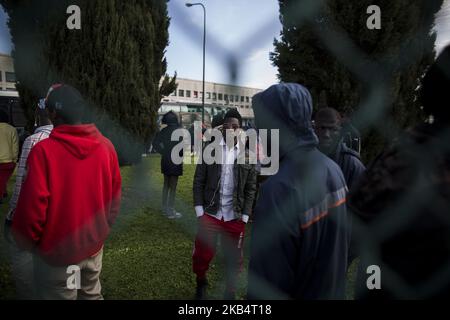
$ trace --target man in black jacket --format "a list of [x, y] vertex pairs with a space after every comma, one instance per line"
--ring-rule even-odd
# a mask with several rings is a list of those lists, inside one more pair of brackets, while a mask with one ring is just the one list
[[314, 125], [315, 131], [319, 139], [319, 150], [321, 151], [338, 164], [343, 172], [349, 190], [359, 178], [365, 170], [365, 168], [360, 159], [360, 155], [355, 151], [351, 149], [344, 144], [341, 132], [342, 126], [342, 118], [338, 111], [332, 108], [322, 108], [315, 114], [314, 121]]
[[226, 262], [226, 286], [224, 299], [234, 299], [235, 295], [237, 277], [242, 267], [243, 245], [245, 226], [251, 214], [252, 206], [256, 190], [256, 172], [254, 164], [241, 164], [237, 162], [239, 153], [244, 152], [236, 141], [229, 143], [226, 139], [226, 131], [232, 130], [235, 134], [241, 130], [242, 122], [241, 116], [236, 109], [231, 109], [225, 114], [223, 126], [223, 138], [219, 146], [222, 154], [220, 163], [207, 164], [204, 162], [197, 164], [193, 185], [193, 192], [195, 209], [198, 219], [198, 228], [193, 255], [193, 271], [196, 275], [197, 281], [196, 299], [204, 299], [207, 285], [206, 273], [215, 254], [217, 238], [220, 234]]
[[[349, 195], [349, 206], [360, 218], [363, 249], [356, 286], [356, 298], [363, 299], [444, 299], [450, 298], [450, 279], [449, 275], [450, 253], [450, 225], [449, 221], [450, 205], [450, 109], [448, 105], [448, 90], [450, 86], [450, 46], [446, 46], [421, 81], [420, 98], [425, 114], [434, 118], [431, 123], [421, 123], [403, 133], [384, 149], [371, 164], [366, 173]], [[374, 265], [378, 266], [378, 279], [379, 286], [375, 288], [376, 280], [371, 283], [372, 287], [368, 287], [369, 279], [375, 279], [368, 271]]]

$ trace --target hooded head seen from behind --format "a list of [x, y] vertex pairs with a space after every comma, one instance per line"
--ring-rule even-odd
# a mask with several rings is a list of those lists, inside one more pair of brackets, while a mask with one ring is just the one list
[[[257, 94], [253, 98], [253, 108], [255, 115], [255, 124], [258, 129], [279, 129], [279, 147], [281, 156], [291, 149], [297, 146], [317, 146], [318, 142], [318, 138], [314, 132], [311, 121], [313, 109], [311, 96], [308, 90], [300, 84], [292, 83], [281, 83], [272, 86], [265, 90]], [[270, 131], [268, 135], [270, 138]]]

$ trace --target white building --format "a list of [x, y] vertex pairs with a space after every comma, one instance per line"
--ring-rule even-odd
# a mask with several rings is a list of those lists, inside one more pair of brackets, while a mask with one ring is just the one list
[[4, 91], [8, 90], [9, 91], [16, 91], [15, 85], [16, 79], [13, 60], [11, 56], [6, 54], [0, 53], [0, 90]]
[[[207, 122], [211, 122], [211, 117], [218, 113], [223, 112], [229, 108], [237, 108], [245, 122], [254, 118], [252, 106], [252, 96], [263, 90], [259, 89], [209, 82], [205, 82], [205, 109], [206, 113], [205, 118]], [[162, 106], [159, 110], [161, 114], [171, 110], [177, 111], [180, 115], [181, 121], [187, 125], [193, 121], [192, 113], [196, 113], [198, 118], [198, 114], [201, 113], [202, 95], [202, 81], [181, 78], [177, 78], [178, 89], [169, 96], [162, 98]], [[9, 96], [17, 96], [17, 92], [15, 87], [16, 79], [14, 68], [13, 58], [9, 55], [0, 53], [0, 91], [9, 92]]]
[[[252, 96], [263, 90], [260, 89], [231, 85], [209, 82], [205, 82], [205, 105], [211, 105], [237, 108], [241, 115], [245, 119], [253, 119], [254, 117], [252, 106]], [[202, 81], [181, 78], [177, 78], [177, 82], [178, 86], [176, 91], [169, 96], [162, 99], [163, 104], [178, 103], [187, 103], [202, 104]]]

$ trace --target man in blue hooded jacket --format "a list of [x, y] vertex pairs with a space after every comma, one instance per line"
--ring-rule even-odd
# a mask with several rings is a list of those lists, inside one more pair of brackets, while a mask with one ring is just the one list
[[311, 121], [312, 109], [312, 101], [309, 91], [301, 85], [292, 83], [283, 83], [272, 86], [252, 98], [257, 129], [279, 129], [279, 148], [280, 164], [279, 171], [265, 181], [260, 190], [260, 195], [255, 209], [249, 271], [248, 298], [253, 299], [344, 299], [347, 262], [348, 238], [346, 202], [347, 186], [340, 167], [317, 149], [318, 139], [313, 130]]

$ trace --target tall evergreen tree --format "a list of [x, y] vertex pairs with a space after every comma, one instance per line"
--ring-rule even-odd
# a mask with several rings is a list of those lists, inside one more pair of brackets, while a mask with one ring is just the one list
[[[316, 109], [325, 105], [333, 107], [346, 115], [352, 115], [368, 102], [369, 97], [375, 98], [370, 106], [365, 108], [366, 116], [373, 116], [372, 121], [381, 124], [364, 128], [363, 153], [365, 160], [371, 159], [379, 150], [386, 136], [386, 129], [392, 128], [392, 124], [399, 128], [411, 125], [422, 119], [421, 109], [416, 98], [416, 92], [420, 78], [434, 58], [435, 35], [432, 31], [435, 13], [440, 9], [443, 0], [360, 0], [356, 1], [337, 0], [310, 1], [306, 0], [280, 0], [280, 17], [283, 27], [280, 40], [275, 40], [275, 50], [271, 55], [271, 60], [278, 69], [280, 81], [301, 83], [310, 89]], [[381, 29], [369, 29], [366, 24], [369, 16], [366, 9], [371, 5], [377, 5], [381, 10]]]
[[[17, 87], [31, 124], [34, 107], [38, 98], [44, 96], [49, 85], [56, 82], [62, 82], [74, 85], [87, 99], [90, 106], [89, 119], [95, 122], [103, 133], [110, 138], [116, 147], [121, 163], [135, 163], [139, 160], [145, 144], [155, 129], [157, 111], [160, 105], [159, 81], [166, 71], [167, 63], [164, 56], [168, 41], [168, 31], [169, 21], [166, 0], [0, 0], [10, 17], [9, 26], [14, 46], [13, 55], [18, 82]], [[66, 26], [66, 22], [70, 15], [65, 12], [70, 5], [78, 5], [81, 10], [81, 30], [69, 30]]]
[[166, 74], [161, 82], [159, 92], [160, 90], [160, 97], [168, 96], [177, 89], [178, 85], [176, 82], [176, 79], [177, 75], [175, 71], [174, 77], [171, 78]]

